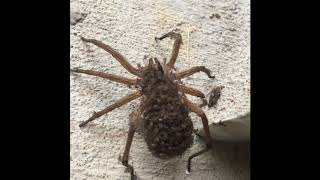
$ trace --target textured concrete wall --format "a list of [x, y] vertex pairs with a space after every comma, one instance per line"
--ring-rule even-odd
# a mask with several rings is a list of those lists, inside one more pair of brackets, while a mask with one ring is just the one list
[[[178, 0], [174, 1], [166, 0], [130, 0], [126, 1], [114, 0], [71, 0], [71, 9], [73, 21], [70, 26], [71, 52], [71, 67], [80, 67], [84, 69], [92, 69], [129, 77], [133, 77], [108, 54], [92, 45], [84, 44], [79, 38], [80, 34], [85, 37], [98, 39], [110, 45], [127, 57], [130, 63], [134, 65], [142, 62], [144, 56], [169, 57], [173, 42], [169, 39], [156, 43], [154, 37], [159, 36], [174, 29], [179, 29], [182, 35], [184, 43], [181, 47], [176, 66], [179, 71], [197, 65], [204, 65], [211, 70], [216, 77], [214, 80], [208, 79], [204, 73], [199, 73], [183, 80], [184, 83], [198, 89], [207, 94], [214, 85], [225, 85], [220, 100], [215, 108], [203, 108], [207, 115], [210, 122], [229, 119], [248, 112], [250, 107], [250, 0], [205, 0], [201, 1], [191, 0]], [[84, 121], [95, 111], [101, 110], [132, 91], [124, 85], [99, 78], [76, 74], [70, 74], [71, 91], [71, 135], [71, 180], [85, 179], [92, 180], [109, 179], [114, 180], [129, 179], [129, 174], [124, 172], [124, 168], [118, 160], [118, 156], [123, 152], [128, 130], [128, 116], [139, 104], [138, 100], [117, 109], [89, 124], [84, 128], [80, 129], [78, 125], [80, 121]], [[239, 163], [241, 158], [248, 158], [236, 153], [231, 153], [219, 156], [217, 152], [210, 152], [198, 157], [193, 160], [192, 171], [189, 175], [185, 174], [187, 158], [193, 153], [205, 146], [197, 137], [194, 144], [183, 156], [168, 160], [160, 160], [151, 155], [141, 135], [136, 134], [131, 149], [129, 163], [134, 165], [138, 178], [143, 180], [154, 179], [164, 180], [171, 179], [199, 179], [228, 180], [249, 179], [247, 164]], [[197, 129], [202, 127], [200, 118], [191, 113], [191, 117]], [[200, 103], [200, 99], [189, 97], [195, 102]]]

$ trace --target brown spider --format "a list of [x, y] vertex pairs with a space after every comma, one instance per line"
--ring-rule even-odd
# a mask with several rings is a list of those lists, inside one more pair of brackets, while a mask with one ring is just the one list
[[[103, 49], [109, 53], [127, 70], [138, 77], [133, 79], [107, 73], [91, 70], [75, 69], [71, 69], [72, 72], [96, 76], [114, 81], [131, 86], [137, 86], [138, 90], [122, 98], [102, 111], [96, 112], [90, 118], [79, 125], [81, 127], [99, 117], [137, 98], [142, 97], [141, 105], [130, 115], [130, 126], [124, 152], [120, 162], [129, 169], [132, 180], [136, 178], [133, 167], [128, 163], [129, 152], [134, 134], [138, 127], [142, 127], [142, 131], [149, 149], [154, 155], [160, 158], [168, 158], [180, 155], [193, 144], [193, 138], [192, 133], [194, 133], [193, 124], [188, 115], [189, 111], [193, 112], [201, 117], [205, 134], [204, 139], [206, 143], [206, 148], [192, 155], [188, 159], [187, 169], [189, 173], [191, 166], [191, 159], [205, 152], [211, 147], [212, 143], [208, 125], [208, 120], [205, 114], [200, 107], [207, 105], [208, 104], [203, 93], [195, 89], [182, 84], [181, 79], [190, 76], [195, 73], [203, 71], [210, 78], [214, 78], [208, 69], [203, 66], [198, 66], [176, 73], [172, 72], [177, 58], [182, 41], [181, 34], [174, 32], [170, 32], [158, 38], [154, 39], [161, 40], [168, 37], [175, 39], [170, 59], [167, 64], [165, 60], [162, 64], [155, 58], [150, 58], [148, 66], [142, 67], [138, 64], [138, 68], [132, 66], [126, 59], [126, 58], [109, 46], [99, 41], [92, 39], [80, 38], [85, 42], [91, 43]], [[189, 94], [201, 98], [204, 103], [199, 107], [195, 104], [188, 100], [185, 94]]]

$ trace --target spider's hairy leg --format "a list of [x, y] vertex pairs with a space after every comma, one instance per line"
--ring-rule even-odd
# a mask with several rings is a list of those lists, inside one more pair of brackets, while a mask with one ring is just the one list
[[87, 42], [91, 43], [103, 49], [107, 52], [111, 54], [123, 67], [131, 73], [137, 76], [139, 76], [139, 70], [131, 65], [126, 59], [125, 57], [115, 50], [108, 45], [107, 45], [100, 41], [93, 39], [89, 39], [82, 37], [81, 36], [81, 40]]
[[130, 118], [130, 125], [128, 134], [125, 149], [123, 155], [121, 159], [122, 164], [127, 167], [131, 175], [131, 180], [135, 180], [136, 178], [135, 173], [134, 175], [134, 170], [133, 166], [132, 166], [128, 164], [129, 154], [131, 146], [135, 131], [138, 127], [140, 122], [140, 117], [143, 111], [143, 107], [141, 105], [137, 110], [133, 112], [131, 117]]
[[208, 120], [205, 114], [202, 110], [201, 108], [200, 108], [195, 104], [190, 101], [185, 97], [182, 97], [184, 103], [191, 111], [195, 113], [199, 116], [200, 116], [203, 124], [203, 127], [205, 135], [204, 138], [206, 142], [206, 148], [192, 155], [188, 158], [188, 162], [187, 167], [188, 172], [190, 172], [191, 166], [191, 162], [192, 158], [196, 157], [202, 154], [210, 149], [212, 145], [212, 139], [210, 133], [208, 122]]
[[80, 73], [81, 73], [85, 74], [99, 77], [107, 79], [131, 86], [131, 85], [135, 85], [137, 84], [137, 80], [136, 79], [132, 79], [116, 75], [106, 73], [92, 70], [86, 70], [75, 68], [76, 69], [71, 69], [71, 72]]
[[136, 92], [130, 94], [120, 99], [113, 104], [109, 106], [103, 110], [98, 112], [95, 112], [93, 116], [92, 116], [87, 120], [81, 123], [80, 123], [79, 127], [81, 127], [85, 125], [91, 121], [92, 121], [97, 118], [98, 118], [107, 113], [132, 101], [133, 100], [138, 98], [141, 97], [141, 93], [140, 91], [136, 91]]
[[212, 143], [212, 138], [211, 140], [210, 132], [209, 128], [208, 121], [207, 117], [203, 110], [195, 104], [190, 101], [185, 97], [182, 97], [184, 103], [189, 109], [200, 117], [201, 117], [202, 123], [203, 123], [203, 127], [205, 135], [205, 140], [208, 148], [209, 147], [210, 147]]
[[182, 79], [184, 78], [192, 75], [199, 72], [203, 72], [207, 74], [208, 77], [214, 79], [215, 77], [216, 76], [212, 76], [210, 70], [208, 69], [204, 66], [196, 66], [191, 68], [187, 70], [186, 70], [176, 73], [175, 74], [177, 79]]
[[200, 97], [202, 101], [202, 104], [198, 106], [200, 107], [203, 107], [207, 105], [208, 105], [208, 103], [206, 99], [205, 100], [205, 95], [200, 91], [191, 87], [186, 86], [182, 84], [178, 84], [178, 91], [179, 91], [183, 93], [189, 94], [197, 97]]
[[169, 62], [167, 63], [168, 69], [174, 68], [173, 67], [174, 65], [178, 56], [179, 52], [180, 46], [182, 43], [182, 38], [180, 33], [177, 33], [172, 31], [168, 33], [167, 33], [162, 36], [158, 38], [157, 37], [154, 39], [159, 40], [161, 40], [168, 37], [176, 39], [175, 40], [173, 46], [173, 48]]
[[208, 151], [209, 149], [210, 148], [205, 148], [201, 150], [200, 151], [193, 154], [188, 158], [187, 172], [189, 173], [191, 170], [191, 162], [192, 158], [196, 157]]

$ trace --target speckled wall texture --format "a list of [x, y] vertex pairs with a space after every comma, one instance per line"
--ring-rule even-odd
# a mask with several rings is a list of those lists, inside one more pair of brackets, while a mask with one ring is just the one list
[[[134, 65], [142, 63], [145, 56], [162, 58], [170, 56], [173, 40], [167, 39], [157, 43], [154, 38], [175, 29], [181, 33], [183, 41], [176, 65], [178, 71], [197, 65], [203, 65], [210, 69], [216, 78], [212, 80], [203, 73], [197, 73], [183, 80], [185, 84], [198, 89], [207, 94], [214, 85], [224, 85], [224, 89], [216, 107], [203, 109], [207, 115], [210, 123], [235, 117], [249, 111], [250, 107], [250, 0], [205, 0], [201, 1], [191, 0], [93, 0], [71, 0], [72, 23], [70, 27], [70, 37], [71, 41], [70, 54], [71, 68], [80, 67], [84, 69], [92, 69], [133, 78], [134, 76], [126, 71], [112, 56], [100, 49], [90, 44], [83, 43], [80, 39], [80, 35], [89, 38], [100, 40], [111, 46], [120, 52]], [[70, 134], [71, 144], [71, 180], [96, 180], [105, 179], [116, 180], [129, 179], [129, 174], [124, 172], [124, 168], [118, 160], [119, 155], [123, 152], [128, 130], [129, 114], [140, 104], [138, 99], [109, 113], [80, 129], [77, 125], [88, 118], [95, 111], [101, 110], [115, 101], [133, 91], [124, 85], [104, 79], [80, 74], [70, 74], [71, 90], [71, 112], [70, 116], [71, 130]], [[241, 164], [233, 162], [240, 157], [235, 154], [227, 156], [232, 164], [227, 163], [213, 152], [202, 155], [193, 160], [192, 171], [189, 175], [185, 174], [187, 159], [190, 155], [204, 147], [204, 143], [195, 137], [194, 145], [186, 151], [184, 155], [168, 160], [161, 160], [151, 155], [141, 135], [136, 133], [131, 147], [129, 163], [134, 165], [138, 178], [144, 180], [154, 179], [159, 180], [195, 180], [199, 179], [226, 180], [241, 180], [250, 179], [248, 169]], [[191, 117], [195, 127], [199, 129], [202, 128], [201, 119], [192, 112]], [[200, 99], [188, 96], [193, 102], [200, 103]]]

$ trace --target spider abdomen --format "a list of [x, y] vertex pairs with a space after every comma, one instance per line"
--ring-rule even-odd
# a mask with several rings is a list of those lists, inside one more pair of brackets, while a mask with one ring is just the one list
[[150, 116], [143, 117], [144, 134], [146, 142], [150, 151], [156, 156], [160, 158], [168, 158], [180, 155], [188, 148], [192, 145], [193, 141], [192, 131], [193, 127], [192, 122], [189, 117], [182, 118], [182, 116], [178, 116], [172, 117], [172, 115], [167, 116], [167, 118], [163, 116], [162, 117], [160, 113], [158, 114], [155, 113]]
[[156, 69], [151, 66], [143, 72], [143, 80], [140, 85], [143, 93], [145, 97], [143, 101], [144, 112], [143, 112], [141, 125], [145, 140], [150, 151], [156, 156], [160, 158], [168, 158], [180, 155], [188, 148], [192, 145], [193, 141], [192, 131], [193, 129], [193, 124], [188, 114], [189, 114], [188, 110], [182, 102], [176, 85], [167, 74], [159, 73], [160, 70]]

